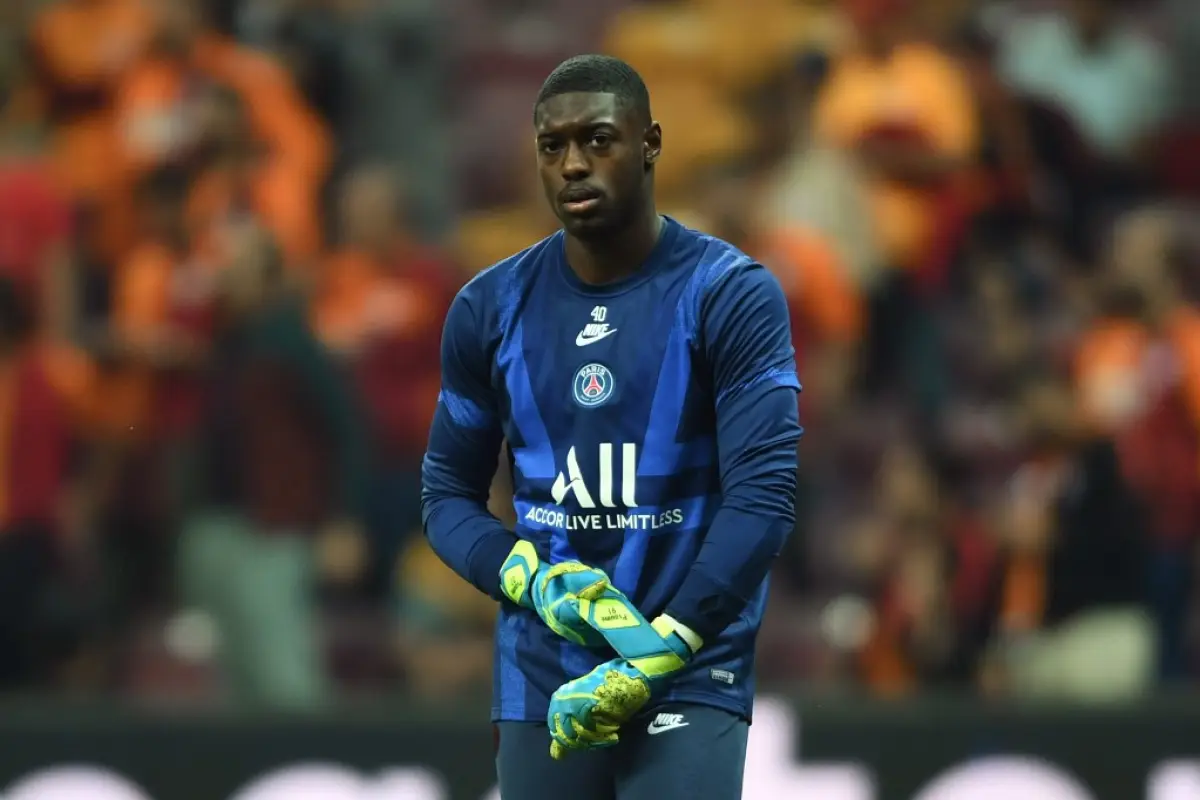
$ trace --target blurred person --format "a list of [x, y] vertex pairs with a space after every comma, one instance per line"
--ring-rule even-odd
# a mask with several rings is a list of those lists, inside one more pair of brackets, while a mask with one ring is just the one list
[[[445, 46], [451, 30], [451, 7], [435, 0], [386, 0], [372, 3], [343, 2], [336, 7], [340, 13], [339, 40], [342, 47], [344, 83], [337, 88], [343, 99], [335, 121], [347, 151], [361, 160], [374, 159], [403, 165], [407, 178], [413, 227], [438, 242], [450, 231], [457, 202], [450, 137], [446, 136], [452, 110], [446, 101], [453, 76], [452, 49]], [[395, 57], [398, 48], [404, 57]]]
[[1006, 256], [986, 248], [970, 251], [970, 261], [963, 273], [965, 296], [939, 311], [935, 342], [921, 376], [931, 398], [928, 419], [934, 426], [942, 444], [969, 458], [981, 468], [984, 484], [991, 487], [1006, 480], [1020, 452], [1013, 439], [1006, 394], [1037, 352], [1053, 358], [1062, 345], [1047, 329], [1046, 316], [1063, 313], [1059, 307], [1044, 311], [1032, 301], [1020, 281], [1018, 267]]
[[64, 502], [69, 494], [71, 475], [69, 470], [73, 433], [69, 411], [48, 367], [45, 349], [37, 340], [32, 310], [27, 298], [12, 280], [0, 276], [0, 689], [28, 688], [52, 683], [62, 653], [58, 653], [51, 601], [52, 592], [60, 588], [71, 538], [80, 532], [67, 529]]
[[171, 535], [178, 518], [194, 427], [198, 424], [201, 404], [200, 372], [210, 345], [215, 284], [211, 268], [197, 262], [188, 247], [182, 212], [187, 186], [185, 174], [165, 168], [142, 177], [134, 190], [134, 245], [117, 264], [111, 276], [110, 311], [103, 324], [87, 326], [81, 338], [87, 355], [64, 367], [76, 401], [75, 409], [87, 447], [85, 460], [91, 487], [89, 501], [99, 533], [99, 550], [109, 579], [113, 621], [120, 627], [168, 601]]
[[444, 295], [457, 289], [455, 269], [434, 246], [426, 244], [410, 224], [410, 209], [403, 176], [391, 165], [367, 163], [352, 170], [340, 181], [337, 208], [337, 241], [334, 249], [326, 258], [315, 283], [314, 320], [324, 342], [332, 350], [352, 359], [359, 357], [376, 339], [388, 336], [401, 329], [419, 329], [431, 319], [440, 324], [437, 307], [445, 298], [430, 297], [430, 293]]
[[850, 278], [863, 294], [868, 293], [879, 283], [883, 266], [878, 237], [869, 212], [865, 174], [852, 156], [815, 134], [813, 120], [815, 104], [830, 67], [830, 56], [819, 51], [800, 54], [796, 62], [765, 83], [754, 100], [756, 118], [760, 120], [761, 150], [765, 161], [774, 165], [759, 212], [774, 224], [783, 227], [803, 226], [819, 232], [835, 247], [839, 260], [844, 264]]
[[345, 377], [308, 328], [303, 300], [287, 282], [281, 256], [269, 235], [256, 226], [240, 223], [224, 230], [231, 263], [223, 270], [218, 309], [218, 336], [207, 371], [207, 408], [200, 431], [195, 497], [179, 543], [180, 583], [185, 601], [212, 614], [218, 626], [221, 658], [234, 696], [243, 702], [290, 708], [312, 708], [328, 700], [330, 690], [323, 662], [316, 616], [316, 588], [321, 580], [343, 585], [354, 581], [363, 568], [363, 517], [368, 445]]
[[38, 123], [28, 118], [21, 106], [25, 69], [15, 52], [0, 52], [0, 275], [10, 279], [31, 304], [37, 327], [60, 339], [75, 335], [76, 313], [75, 278], [76, 254], [72, 239], [77, 230], [70, 195], [64, 188], [43, 143]]
[[1007, 690], [1022, 696], [1054, 696], [1100, 701], [1141, 696], [1155, 685], [1155, 628], [1147, 609], [1149, 533], [1144, 508], [1124, 476], [1113, 442], [1090, 433], [1077, 412], [1069, 382], [1055, 374], [1038, 369], [1024, 378], [1014, 397], [1028, 458], [1013, 476], [1003, 507], [1004, 551], [996, 598], [996, 637], [990, 667], [1002, 671]]
[[[564, 230], [482, 272], [459, 293], [450, 309], [442, 342], [442, 390], [423, 467], [423, 515], [430, 546], [460, 577], [500, 603], [492, 716], [499, 730], [497, 762], [502, 797], [528, 799], [557, 797], [565, 784], [583, 798], [736, 798], [741, 792], [753, 682], [752, 653], [768, 590], [767, 574], [794, 525], [799, 390], [785, 299], [775, 277], [732, 246], [659, 215], [654, 202], [655, 171], [664, 143], [644, 81], [628, 64], [612, 57], [585, 55], [566, 60], [547, 77], [532, 108], [538, 170], [546, 198]], [[502, 439], [512, 471], [517, 525], [509, 532], [485, 506]], [[588, 625], [589, 609], [608, 609]]]
[[1022, 93], [1052, 103], [1064, 110], [1085, 138], [1087, 145], [1106, 159], [1121, 162], [1136, 161], [1168, 115], [1175, 97], [1165, 54], [1123, 14], [1124, 0], [1065, 0], [1048, 12], [1015, 19], [1001, 37], [997, 63], [1001, 74], [1010, 85]]
[[844, 5], [857, 30], [857, 45], [835, 59], [818, 96], [813, 122], [818, 139], [852, 154], [867, 176], [870, 212], [889, 274], [872, 294], [869, 318], [871, 323], [866, 379], [874, 391], [891, 384], [893, 376], [902, 375], [911, 339], [922, 328], [918, 308], [918, 275], [933, 251], [946, 210], [953, 207], [961, 179], [975, 162], [978, 139], [976, 111], [965, 72], [948, 53], [912, 37], [907, 29], [910, 0], [845, 0]]
[[1200, 521], [1200, 314], [1184, 294], [1179, 265], [1173, 262], [1179, 220], [1167, 210], [1138, 210], [1119, 221], [1112, 234], [1111, 265], [1101, 289], [1099, 313], [1079, 342], [1075, 365], [1077, 390], [1084, 416], [1097, 431], [1116, 438], [1124, 472], [1148, 505], [1149, 525], [1154, 541], [1152, 595], [1161, 635], [1160, 667], [1166, 680], [1181, 680], [1188, 671], [1185, 631], [1194, 594], [1196, 542]]
[[1123, 14], [1123, 0], [1069, 0], [1046, 13], [1017, 18], [999, 37], [998, 69], [1006, 83], [1020, 94], [1039, 170], [1039, 196], [1058, 205], [1049, 209], [1054, 214], [1058, 236], [1075, 258], [1087, 263], [1101, 259], [1096, 232], [1113, 210], [1145, 196], [1163, 125], [1176, 101], [1165, 53], [1135, 25], [1134, 17]]
[[826, 415], [845, 407], [846, 392], [851, 388], [858, 355], [857, 349], [865, 326], [863, 300], [848, 269], [827, 237], [803, 223], [785, 224], [774, 220], [760, 208], [761, 180], [750, 164], [734, 163], [712, 168], [697, 192], [699, 210], [706, 230], [736, 246], [765, 265], [779, 281], [788, 300], [792, 339], [800, 367], [810, 375], [802, 401], [806, 414]]
[[886, 450], [876, 479], [874, 516], [851, 543], [860, 578], [873, 591], [874, 611], [869, 633], [857, 653], [856, 672], [871, 691], [882, 696], [898, 696], [925, 687], [966, 686], [972, 678], [990, 629], [987, 610], [996, 554], [990, 533], [969, 509], [962, 496], [964, 465], [944, 458], [941, 464], [927, 449], [901, 443]]
[[188, 189], [186, 174], [166, 168], [145, 176], [135, 189], [138, 241], [121, 262], [114, 277], [107, 357], [130, 371], [130, 378], [145, 383], [147, 418], [143, 418], [141, 436], [166, 436], [182, 434], [196, 421], [197, 391], [189, 376], [202, 361], [211, 335], [218, 277], [215, 259], [203, 259], [194, 251], [185, 224], [184, 207]]
[[[325, 120], [334, 121], [342, 100], [337, 89], [343, 81], [337, 12], [337, 2], [296, 2], [292, 0], [251, 0], [245, 3], [234, 0], [217, 0], [208, 4], [210, 18], [216, 27], [254, 48], [269, 53], [285, 66], [310, 104]], [[334, 132], [340, 146], [341, 132]]]
[[313, 324], [327, 347], [345, 359], [354, 375], [368, 414], [368, 424], [374, 441], [370, 525], [376, 548], [374, 562], [381, 567], [377, 579], [388, 579], [402, 540], [420, 530], [419, 465], [435, 410], [440, 383], [438, 345], [447, 310], [460, 284], [455, 267], [435, 248], [423, 242], [412, 226], [404, 185], [398, 172], [389, 166], [368, 164], [356, 168], [341, 182], [338, 203], [339, 247], [327, 257], [315, 281]]
[[[212, 86], [196, 100], [197, 126], [201, 132], [192, 161], [193, 175], [185, 213], [192, 245], [201, 255], [215, 244], [211, 240], [226, 220], [250, 216], [260, 219], [279, 241], [290, 264], [305, 271], [313, 268], [323, 239], [321, 218], [318, 213], [320, 186], [319, 176], [306, 172], [298, 163], [305, 143], [260, 139], [253, 127], [253, 114], [245, 98], [235, 90], [222, 86]], [[286, 134], [292, 140], [305, 135], [301, 129]]]
[[[982, 20], [977, 15], [960, 20], [957, 28], [949, 35], [950, 50], [963, 66], [977, 106], [980, 132], [979, 162], [974, 177], [964, 188], [966, 195], [975, 194], [973, 207], [981, 212], [979, 223], [988, 225], [1000, 235], [1008, 233], [1019, 234], [1030, 221], [1030, 213], [1033, 209], [1034, 150], [1021, 101], [1003, 81], [996, 67], [996, 46], [987, 33]], [[943, 248], [955, 243], [942, 241]], [[945, 253], [943, 261], [955, 254]]]
[[154, 16], [146, 0], [63, 0], [41, 4], [29, 31], [29, 50], [35, 74], [39, 113], [50, 127], [53, 155], [60, 184], [78, 202], [83, 213], [85, 244], [98, 258], [111, 258], [123, 246], [130, 222], [122, 197], [124, 176], [120, 158], [115, 158], [120, 139], [115, 114], [116, 96], [129, 70], [142, 58], [154, 34]]
[[234, 22], [240, 39], [273, 52], [289, 63], [301, 86], [335, 131], [341, 166], [377, 161], [400, 165], [406, 174], [411, 203], [411, 224], [424, 235], [440, 241], [450, 228], [455, 199], [448, 129], [450, 109], [446, 99], [451, 72], [450, 51], [444, 44], [450, 34], [447, 6], [434, 0], [378, 0], [371, 2], [280, 3], [267, 1], [241, 4]]
[[260, 214], [280, 241], [292, 263], [314, 258], [320, 245], [320, 225], [314, 209], [330, 160], [330, 143], [324, 126], [307, 105], [286, 71], [268, 56], [243, 47], [214, 30], [199, 0], [166, 0], [155, 4], [156, 36], [149, 50], [124, 76], [117, 97], [116, 118], [120, 139], [116, 154], [132, 178], [161, 166], [185, 166], [200, 170], [190, 213], [203, 224], [213, 217], [236, 212]]

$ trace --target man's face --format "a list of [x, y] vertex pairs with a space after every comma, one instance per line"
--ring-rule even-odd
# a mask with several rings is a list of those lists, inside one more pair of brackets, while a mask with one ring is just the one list
[[535, 124], [539, 171], [546, 198], [567, 232], [580, 238], [596, 237], [621, 229], [645, 207], [649, 191], [649, 167], [657, 157], [661, 139], [660, 127], [638, 119], [636, 113], [622, 105], [613, 94], [602, 93], [569, 93], [549, 98], [536, 109]]

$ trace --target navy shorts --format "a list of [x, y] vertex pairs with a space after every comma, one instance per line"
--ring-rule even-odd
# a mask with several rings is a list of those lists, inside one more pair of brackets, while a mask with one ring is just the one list
[[501, 800], [638, 800], [665, 800], [672, 797], [693, 800], [741, 800], [749, 724], [741, 717], [716, 708], [684, 704], [666, 704], [630, 721], [620, 730], [620, 742], [614, 747], [597, 750], [572, 752], [558, 762], [549, 757], [550, 738], [544, 723], [502, 722], [498, 724], [497, 766]]

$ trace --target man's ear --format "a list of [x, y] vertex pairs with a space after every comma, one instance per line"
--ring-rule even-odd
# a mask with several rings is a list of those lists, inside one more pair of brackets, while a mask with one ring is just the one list
[[657, 161], [661, 155], [662, 147], [662, 132], [660, 124], [654, 120], [647, 129], [644, 138], [643, 146], [644, 156], [644, 165], [647, 170], [651, 168]]

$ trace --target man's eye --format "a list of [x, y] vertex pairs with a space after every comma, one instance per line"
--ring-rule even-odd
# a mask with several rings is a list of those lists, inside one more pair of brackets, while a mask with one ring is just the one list
[[539, 142], [538, 147], [539, 151], [546, 154], [552, 154], [558, 152], [560, 148], [560, 143], [550, 140], [546, 140]]
[[599, 133], [594, 135], [591, 140], [592, 147], [603, 148], [609, 146], [612, 140], [608, 134]]

